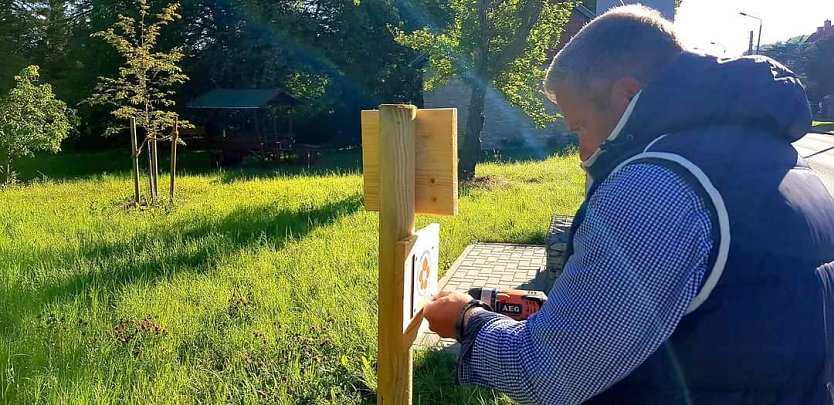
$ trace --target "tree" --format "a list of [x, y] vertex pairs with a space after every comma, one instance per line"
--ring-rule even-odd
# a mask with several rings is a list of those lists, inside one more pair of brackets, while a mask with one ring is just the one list
[[829, 35], [818, 39], [811, 46], [807, 54], [807, 75], [810, 95], [812, 99], [818, 102], [822, 100], [825, 96], [834, 94], [834, 35]]
[[[190, 16], [198, 7], [201, 18], [185, 18], [190, 38], [186, 47], [185, 69], [194, 78], [189, 84], [190, 90], [218, 87], [281, 87], [304, 102], [293, 109], [295, 127], [306, 142], [327, 141], [338, 143], [359, 141], [359, 115], [356, 110], [378, 105], [383, 102], [420, 102], [421, 87], [417, 70], [408, 64], [417, 56], [414, 51], [398, 44], [389, 26], [416, 29], [418, 25], [433, 25], [443, 14], [442, 1], [421, 0], [405, 2], [382, 0], [347, 1], [341, 0], [282, 0], [248, 3], [244, 14], [227, 1], [211, 0], [183, 0], [183, 15]], [[333, 139], [310, 139], [322, 136], [334, 135]]]
[[426, 89], [431, 89], [453, 78], [460, 78], [472, 91], [458, 169], [460, 179], [465, 181], [474, 178], [474, 170], [481, 153], [480, 135], [483, 125], [483, 113], [487, 88], [496, 88], [508, 101], [522, 110], [540, 125], [555, 120], [555, 116], [547, 114], [544, 107], [545, 100], [540, 96], [541, 84], [545, 75], [546, 51], [556, 48], [560, 34], [569, 17], [573, 4], [540, 0], [451, 0], [450, 5], [452, 16], [450, 23], [437, 34], [426, 28], [407, 33], [400, 32], [397, 37], [398, 42], [428, 56]]
[[789, 39], [783, 42], [777, 42], [772, 44], [762, 45], [760, 54], [773, 58], [783, 64], [794, 72], [803, 82], [807, 82], [807, 60], [809, 49], [811, 44], [806, 42], [807, 35], [801, 35]]
[[65, 103], [55, 98], [50, 84], [38, 84], [39, 74], [38, 66], [33, 65], [25, 68], [14, 79], [16, 84], [6, 96], [0, 97], [0, 156], [4, 163], [2, 169], [4, 184], [11, 182], [14, 178], [12, 171], [13, 159], [25, 156], [32, 156], [34, 151], [49, 151], [54, 153], [59, 151], [61, 142], [68, 136], [74, 121], [74, 111], [68, 108]]
[[[177, 12], [180, 3], [167, 4], [155, 17], [156, 21], [150, 22], [151, 12], [147, 0], [136, 0], [138, 18], [118, 14], [118, 20], [111, 28], [94, 33], [93, 36], [102, 38], [115, 49], [124, 60], [115, 77], [100, 77], [93, 94], [88, 100], [90, 104], [111, 105], [115, 107], [111, 114], [123, 122], [135, 117], [137, 126], [144, 130], [145, 138], [143, 145], [147, 145], [149, 157], [149, 179], [151, 200], [155, 200], [158, 194], [158, 164], [157, 141], [171, 139], [164, 135], [165, 130], [173, 127], [178, 118], [177, 112], [168, 110], [176, 104], [172, 99], [175, 94], [174, 87], [187, 81], [187, 77], [179, 66], [183, 56], [181, 47], [174, 47], [166, 52], [156, 48], [162, 27], [182, 17]], [[124, 126], [112, 125], [104, 134], [110, 134], [123, 130]], [[184, 127], [190, 125], [185, 121], [179, 121], [179, 125]], [[138, 151], [134, 151], [133, 159], [137, 159]]]
[[0, 0], [0, 55], [4, 56], [0, 60], [0, 93], [5, 92], [15, 85], [14, 77], [22, 69], [28, 65], [28, 55], [33, 47], [33, 37], [35, 20], [32, 16], [32, 10], [28, 9], [25, 4], [14, 0]]
[[[170, 98], [178, 106], [206, 90], [220, 87], [281, 88], [307, 102], [293, 109], [293, 123], [298, 136], [306, 142], [356, 143], [359, 138], [359, 116], [355, 111], [385, 102], [413, 102], [420, 105], [421, 83], [419, 71], [408, 63], [417, 57], [414, 51], [398, 44], [389, 26], [411, 31], [416, 28], [446, 26], [448, 11], [447, 0], [413, 0], [406, 2], [383, 0], [285, 0], [261, 1], [190, 0], [147, 0], [151, 10], [145, 22], [151, 24], [162, 5], [177, 1], [182, 5], [175, 11], [182, 16], [164, 26], [156, 44], [156, 50], [179, 49], [183, 56], [177, 64], [190, 79]], [[134, 1], [118, 0], [0, 0], [0, 94], [14, 85], [12, 77], [24, 67], [37, 62], [42, 66], [41, 78], [52, 85], [57, 97], [78, 108], [80, 136], [72, 140], [78, 146], [100, 149], [117, 145], [116, 137], [100, 138], [127, 124], [121, 118], [113, 120], [114, 104], [78, 103], [90, 99], [100, 77], [118, 78], [125, 59], [110, 43], [92, 34], [113, 29], [125, 38], [130, 37], [114, 24], [120, 14], [134, 18], [137, 34], [141, 19]]]

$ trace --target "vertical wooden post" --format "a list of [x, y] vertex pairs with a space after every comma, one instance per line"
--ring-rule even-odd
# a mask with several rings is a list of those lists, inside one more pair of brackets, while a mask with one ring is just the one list
[[136, 122], [134, 117], [129, 118], [131, 145], [132, 143], [132, 159], [133, 169], [134, 191], [134, 202], [139, 205], [140, 201], [139, 167], [139, 154], [136, 127]]
[[411, 404], [412, 386], [412, 354], [410, 345], [403, 344], [403, 302], [404, 258], [397, 254], [396, 244], [414, 234], [415, 220], [415, 123], [417, 108], [412, 105], [387, 105], [379, 106], [379, 148], [381, 177], [380, 182], [379, 238], [378, 361], [377, 403], [389, 405]]
[[175, 118], [174, 126], [172, 134], [171, 145], [171, 152], [170, 187], [170, 203], [171, 201], [173, 204], [175, 189], [176, 167], [177, 155], [178, 129], [178, 118]]
[[149, 196], [151, 201], [155, 203], [156, 197], [154, 191], [154, 181], [153, 170], [154, 166], [153, 155], [153, 146], [150, 132], [145, 134], [147, 143], [146, 144], [146, 150], [148, 157], [148, 164], [149, 186]]
[[157, 134], [153, 132], [153, 136], [151, 139], [152, 155], [153, 153], [152, 162], [152, 168], [153, 188], [152, 193], [154, 202], [158, 197], [158, 171], [158, 149]]

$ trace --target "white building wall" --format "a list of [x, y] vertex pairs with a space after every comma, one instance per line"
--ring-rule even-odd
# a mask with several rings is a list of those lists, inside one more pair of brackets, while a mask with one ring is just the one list
[[[484, 113], [484, 126], [481, 134], [482, 146], [486, 149], [498, 149], [522, 146], [536, 149], [545, 150], [548, 143], [564, 143], [566, 136], [572, 136], [566, 128], [561, 120], [544, 128], [537, 128], [531, 119], [519, 109], [507, 102], [499, 92], [492, 89], [486, 93]], [[424, 92], [424, 108], [441, 108], [454, 107], [458, 109], [459, 138], [459, 145], [462, 145], [462, 138], [464, 134], [471, 94], [471, 90], [461, 80], [453, 80], [438, 88]], [[559, 111], [550, 101], [545, 100], [548, 112], [553, 113]]]

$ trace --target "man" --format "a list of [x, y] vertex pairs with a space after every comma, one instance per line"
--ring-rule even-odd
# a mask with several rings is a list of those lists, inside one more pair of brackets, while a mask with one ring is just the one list
[[824, 404], [834, 399], [832, 356], [834, 314], [834, 199], [790, 145], [810, 129], [810, 111], [804, 89], [791, 71], [764, 57], [721, 59], [685, 51], [670, 25], [655, 12], [640, 6], [621, 6], [586, 25], [552, 61], [544, 89], [560, 107], [571, 130], [579, 134], [581, 163], [592, 181], [585, 200], [575, 218], [566, 266], [541, 311], [523, 323], [484, 310], [466, 294], [442, 292], [423, 309], [433, 331], [463, 342], [456, 376], [460, 383], [493, 387], [524, 403], [749, 404]]

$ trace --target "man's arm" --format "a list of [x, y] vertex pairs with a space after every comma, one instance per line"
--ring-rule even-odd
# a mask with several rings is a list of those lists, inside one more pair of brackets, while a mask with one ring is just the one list
[[458, 370], [458, 378], [461, 383], [493, 387], [524, 403], [579, 403], [602, 391], [627, 375], [649, 357], [672, 333], [698, 291], [708, 272], [709, 258], [713, 243], [711, 236], [712, 222], [704, 201], [682, 177], [667, 168], [652, 164], [633, 164], [625, 167], [608, 178], [591, 198], [585, 219], [574, 238], [575, 253], [570, 257], [541, 311], [523, 323], [482, 310], [470, 316]]

